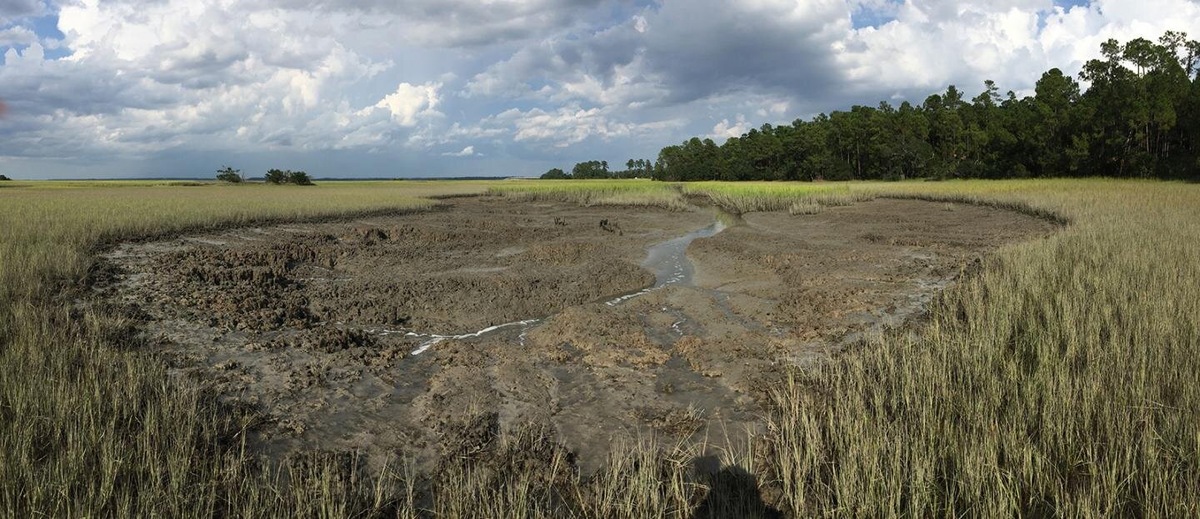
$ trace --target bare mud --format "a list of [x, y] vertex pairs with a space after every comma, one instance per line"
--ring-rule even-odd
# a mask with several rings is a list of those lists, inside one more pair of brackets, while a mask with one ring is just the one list
[[482, 197], [454, 199], [441, 211], [347, 222], [250, 228], [147, 243], [124, 243], [102, 256], [104, 276], [93, 286], [100, 298], [138, 320], [140, 333], [180, 376], [191, 377], [232, 401], [257, 407], [267, 421], [256, 434], [257, 445], [270, 455], [311, 448], [404, 456], [427, 463], [454, 448], [451, 438], [474, 417], [497, 412], [501, 428], [548, 423], [586, 469], [600, 463], [616, 440], [638, 436], [722, 444], [761, 426], [767, 389], [778, 383], [787, 365], [802, 364], [869, 333], [908, 323], [971, 262], [1001, 244], [1052, 233], [1054, 224], [1018, 213], [968, 205], [881, 199], [804, 216], [753, 212], [726, 228], [709, 209], [678, 213], [646, 208], [583, 207]]

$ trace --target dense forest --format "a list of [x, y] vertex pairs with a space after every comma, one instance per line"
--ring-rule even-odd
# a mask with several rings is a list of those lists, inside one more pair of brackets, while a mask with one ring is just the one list
[[[906, 101], [895, 107], [885, 101], [874, 107], [858, 106], [781, 126], [764, 125], [719, 146], [710, 139], [695, 138], [661, 150], [656, 162], [630, 160], [627, 170], [604, 173], [614, 177], [649, 176], [659, 180], [818, 180], [929, 178], [988, 178], [1076, 176], [1195, 178], [1200, 168], [1200, 43], [1179, 32], [1166, 32], [1156, 43], [1139, 37], [1124, 44], [1111, 39], [1101, 45], [1101, 57], [1087, 62], [1078, 76], [1091, 86], [1082, 92], [1080, 83], [1057, 68], [1046, 71], [1036, 83], [1035, 96], [1019, 98], [1011, 91], [1002, 96], [994, 82], [985, 80], [983, 91], [969, 100], [953, 85], [916, 106]], [[571, 178], [559, 170], [556, 178]], [[587, 170], [591, 179], [599, 172]]]

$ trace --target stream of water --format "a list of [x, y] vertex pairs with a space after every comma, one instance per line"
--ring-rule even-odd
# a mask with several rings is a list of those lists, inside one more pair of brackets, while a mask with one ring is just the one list
[[682, 236], [656, 244], [648, 248], [647, 258], [640, 265], [654, 273], [656, 281], [652, 287], [620, 296], [605, 303], [611, 307], [670, 285], [691, 285], [694, 267], [686, 255], [686, 250], [695, 239], [711, 237], [725, 229], [725, 224], [718, 220], [707, 227], [690, 232]]
[[[651, 287], [622, 295], [605, 302], [609, 306], [614, 306], [671, 285], [691, 285], [694, 272], [694, 266], [686, 254], [686, 250], [694, 240], [713, 236], [725, 229], [726, 225], [719, 219], [708, 226], [651, 246], [647, 250], [647, 257], [640, 265], [655, 274], [655, 284]], [[478, 331], [459, 335], [443, 335], [417, 332], [409, 330], [377, 330], [380, 335], [401, 334], [409, 337], [426, 339], [411, 353], [418, 356], [437, 343], [450, 339], [464, 339], [480, 337], [503, 329], [520, 328], [522, 342], [528, 328], [541, 322], [544, 318], [533, 318], [488, 327]]]

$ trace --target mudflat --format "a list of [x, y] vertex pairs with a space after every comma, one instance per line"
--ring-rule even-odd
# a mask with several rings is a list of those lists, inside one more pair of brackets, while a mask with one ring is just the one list
[[378, 458], [398, 454], [427, 463], [448, 451], [464, 426], [488, 415], [503, 429], [530, 424], [549, 426], [585, 468], [596, 466], [617, 442], [653, 436], [670, 441], [734, 442], [762, 426], [763, 402], [789, 365], [808, 363], [868, 334], [907, 325], [975, 260], [1006, 243], [1049, 235], [1056, 224], [1010, 211], [969, 205], [883, 199], [824, 209], [817, 214], [753, 213], [736, 218], [705, 208], [679, 212], [637, 207], [581, 207], [571, 204], [518, 202], [500, 197], [453, 198], [432, 212], [337, 222], [238, 229], [152, 242], [124, 243], [104, 254], [94, 288], [98, 299], [135, 319], [146, 346], [164, 357], [178, 376], [191, 377], [226, 400], [255, 409], [264, 419], [253, 436], [257, 447], [274, 456], [298, 449], [356, 450]]

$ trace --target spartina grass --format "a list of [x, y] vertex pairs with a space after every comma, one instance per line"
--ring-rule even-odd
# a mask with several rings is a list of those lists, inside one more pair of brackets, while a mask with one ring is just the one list
[[657, 207], [675, 211], [689, 210], [689, 206], [674, 185], [644, 180], [586, 180], [570, 181], [560, 180], [548, 181], [509, 181], [493, 185], [488, 189], [488, 193], [527, 202], [548, 201], [571, 203], [583, 206], [634, 206]]
[[820, 203], [810, 199], [804, 199], [792, 203], [792, 204], [788, 209], [790, 215], [810, 215], [820, 213], [822, 207]]
[[612, 517], [628, 518], [643, 517], [690, 518], [693, 506], [703, 495], [705, 488], [693, 480], [693, 462], [699, 451], [695, 446], [680, 444], [665, 448], [652, 440], [640, 440], [633, 447], [617, 446], [608, 460], [582, 490], [588, 493], [580, 496], [580, 502], [585, 503], [584, 516], [593, 518]]
[[840, 206], [871, 198], [871, 193], [851, 190], [849, 184], [755, 182], [698, 182], [684, 185], [682, 189], [685, 195], [706, 198], [715, 205], [736, 214], [764, 211], [778, 211], [787, 210], [793, 214], [814, 214], [822, 206]]

